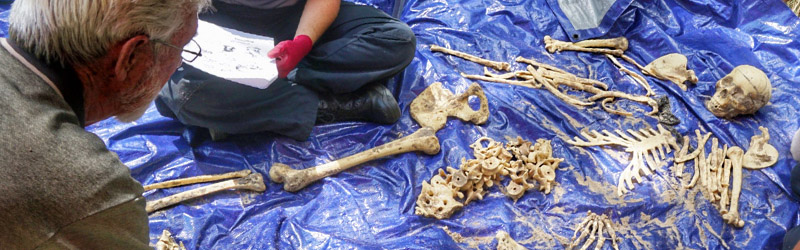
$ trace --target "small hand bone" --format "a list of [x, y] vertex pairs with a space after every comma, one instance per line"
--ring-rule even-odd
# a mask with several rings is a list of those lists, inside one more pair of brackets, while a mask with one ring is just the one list
[[648, 64], [642, 71], [644, 74], [649, 75], [662, 80], [668, 80], [679, 86], [682, 90], [687, 91], [687, 86], [683, 83], [687, 81], [693, 83], [697, 83], [698, 79], [693, 70], [687, 70], [687, 58], [681, 54], [673, 53], [661, 57]]
[[156, 189], [168, 188], [199, 183], [215, 181], [219, 180], [244, 177], [250, 174], [252, 172], [249, 170], [242, 170], [240, 171], [232, 172], [216, 175], [205, 175], [193, 177], [179, 179], [162, 182], [148, 185], [144, 186], [145, 191]]
[[421, 151], [430, 155], [437, 154], [440, 150], [439, 141], [435, 135], [435, 131], [429, 127], [424, 127], [410, 135], [376, 147], [347, 157], [318, 166], [300, 170], [293, 169], [286, 165], [277, 163], [271, 167], [269, 174], [271, 180], [277, 183], [284, 183], [284, 190], [291, 192], [295, 192], [318, 180], [335, 174], [365, 162], [393, 155], [414, 151]]
[[593, 53], [608, 54], [619, 57], [623, 55], [624, 51], [619, 49], [601, 49], [589, 47], [583, 47], [571, 42], [567, 42], [554, 39], [549, 36], [544, 36], [545, 48], [549, 51], [547, 52], [553, 53], [561, 51], [569, 51], [588, 52]]
[[149, 213], [159, 210], [165, 207], [173, 205], [183, 201], [199, 197], [224, 190], [233, 189], [238, 189], [251, 190], [260, 192], [266, 190], [262, 175], [257, 173], [255, 173], [241, 178], [224, 181], [183, 192], [170, 196], [151, 202], [147, 202], [146, 207], [146, 211]]
[[492, 61], [462, 52], [449, 49], [439, 46], [435, 45], [431, 45], [429, 49], [433, 52], [439, 52], [455, 56], [487, 66], [491, 67], [497, 70], [510, 71], [510, 63]]

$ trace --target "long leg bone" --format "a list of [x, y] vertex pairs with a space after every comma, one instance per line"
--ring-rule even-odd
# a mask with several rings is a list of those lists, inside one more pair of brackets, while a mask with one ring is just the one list
[[440, 150], [439, 141], [435, 135], [435, 131], [432, 128], [424, 127], [414, 133], [405, 137], [396, 140], [359, 153], [334, 161], [314, 167], [300, 170], [293, 169], [286, 165], [277, 163], [271, 167], [269, 174], [272, 181], [279, 183], [284, 183], [284, 189], [290, 192], [294, 192], [299, 190], [311, 183], [323, 178], [333, 175], [362, 163], [392, 155], [415, 151], [421, 151], [430, 155], [437, 154]]
[[744, 221], [740, 217], [738, 211], [738, 202], [741, 190], [742, 172], [742, 166], [743, 150], [740, 148], [735, 146], [728, 149], [727, 156], [731, 161], [732, 171], [733, 183], [731, 187], [732, 190], [730, 204], [730, 210], [722, 217], [730, 224], [739, 227], [744, 227]]
[[562, 51], [569, 51], [588, 52], [593, 53], [608, 54], [616, 56], [622, 56], [624, 51], [619, 49], [602, 49], [587, 47], [582, 47], [575, 44], [571, 42], [567, 42], [554, 39], [549, 36], [545, 36], [544, 39], [545, 44], [545, 48], [551, 53]]
[[510, 64], [503, 62], [499, 62], [488, 60], [472, 55], [462, 52], [449, 49], [439, 46], [435, 45], [431, 45], [429, 49], [433, 52], [439, 52], [455, 56], [487, 66], [491, 67], [497, 70], [501, 70], [508, 71], [510, 70]]
[[179, 179], [162, 182], [148, 185], [144, 186], [144, 190], [146, 191], [154, 189], [168, 188], [186, 185], [207, 182], [215, 181], [219, 180], [244, 177], [250, 174], [252, 172], [249, 170], [242, 170], [240, 171], [232, 172], [216, 175], [205, 175], [193, 177]]
[[224, 190], [237, 189], [251, 190], [260, 192], [266, 190], [262, 175], [257, 173], [253, 173], [245, 177], [216, 183], [180, 193], [151, 202], [147, 202], [146, 207], [146, 211], [149, 213], [156, 211], [165, 207], [173, 205], [183, 201], [199, 197]]

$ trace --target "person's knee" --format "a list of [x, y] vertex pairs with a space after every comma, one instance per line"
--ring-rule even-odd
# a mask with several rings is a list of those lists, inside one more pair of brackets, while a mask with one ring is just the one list
[[397, 21], [382, 24], [373, 28], [373, 32], [368, 35], [379, 41], [375, 45], [382, 47], [381, 50], [389, 53], [385, 54], [390, 58], [382, 58], [381, 60], [392, 65], [407, 65], [414, 58], [416, 47], [416, 37], [410, 27], [404, 23]]

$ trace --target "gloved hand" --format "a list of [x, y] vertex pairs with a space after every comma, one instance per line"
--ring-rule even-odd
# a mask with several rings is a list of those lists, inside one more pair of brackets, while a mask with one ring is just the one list
[[275, 58], [279, 75], [279, 78], [285, 78], [291, 70], [293, 70], [296, 66], [310, 51], [313, 43], [309, 36], [305, 35], [298, 35], [292, 40], [283, 41], [276, 45], [273, 49], [268, 52], [268, 56], [271, 58]]

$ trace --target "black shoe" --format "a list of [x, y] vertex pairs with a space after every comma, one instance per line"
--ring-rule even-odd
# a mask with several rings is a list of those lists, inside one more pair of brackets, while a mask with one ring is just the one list
[[346, 121], [365, 121], [384, 124], [393, 124], [400, 118], [401, 114], [398, 104], [391, 92], [382, 83], [374, 83], [364, 87], [353, 93], [333, 95], [328, 95], [320, 94], [320, 98], [317, 115], [316, 123], [321, 124]]

